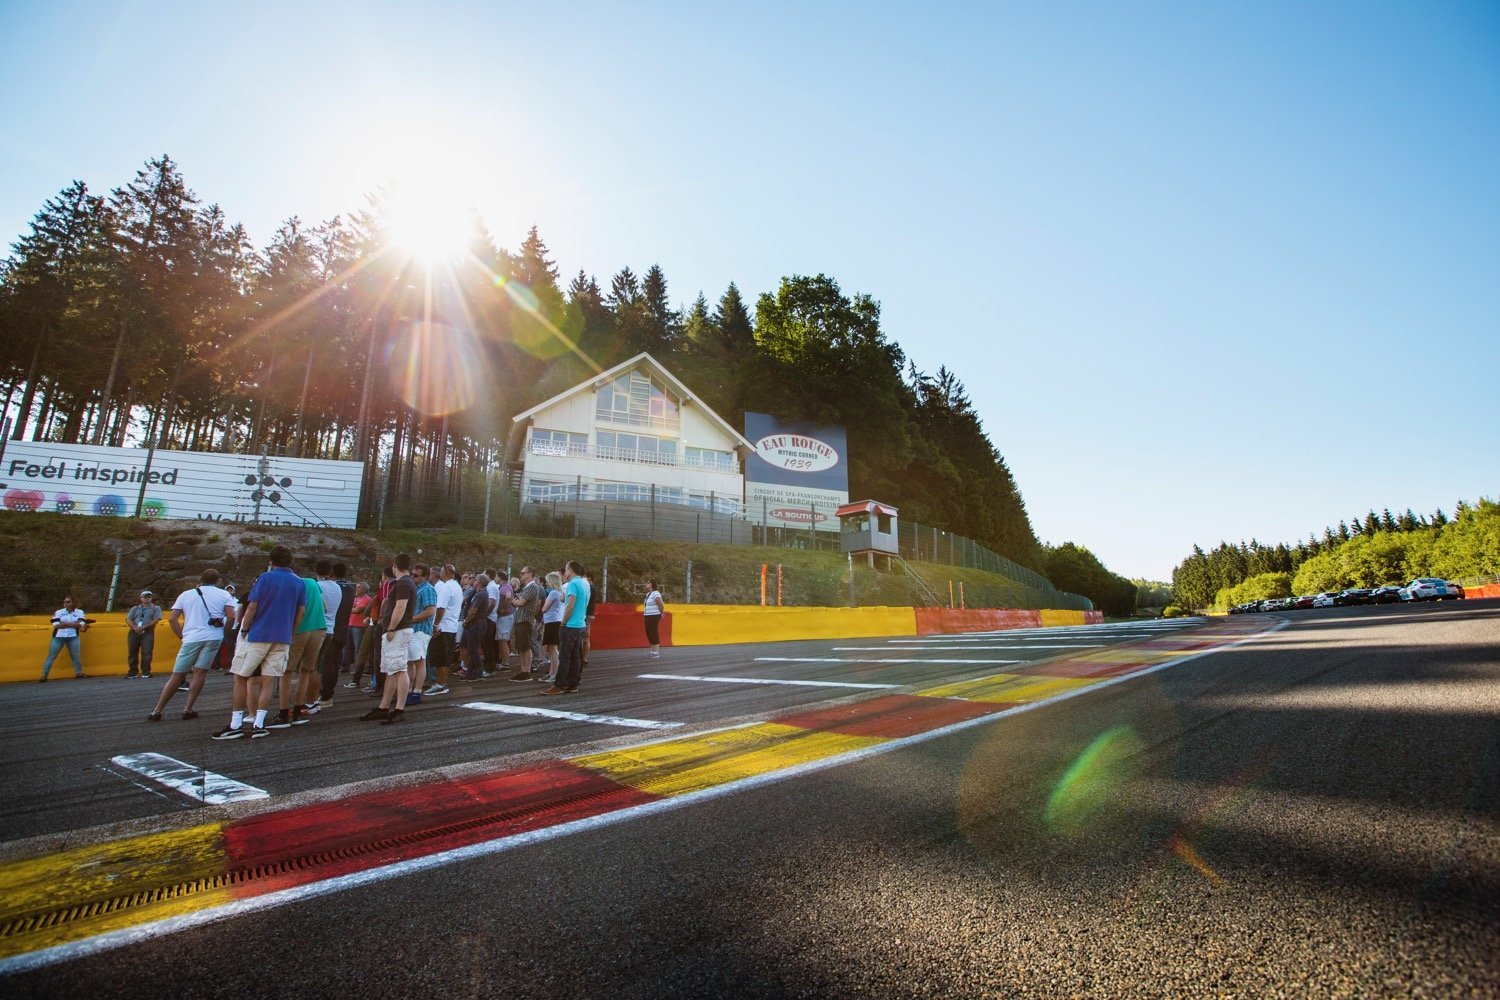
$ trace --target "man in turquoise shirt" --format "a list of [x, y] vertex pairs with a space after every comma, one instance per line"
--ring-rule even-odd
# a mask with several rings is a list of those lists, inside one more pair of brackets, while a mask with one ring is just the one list
[[560, 659], [556, 683], [543, 693], [547, 695], [571, 694], [578, 689], [582, 670], [581, 653], [590, 593], [589, 585], [583, 577], [584, 568], [577, 560], [568, 562], [564, 570], [565, 582], [563, 589], [564, 611], [560, 641]]
[[[316, 578], [306, 577], [301, 580], [305, 591], [305, 612], [293, 635], [285, 677], [281, 679], [279, 695], [280, 709], [276, 718], [267, 723], [267, 729], [283, 729], [309, 722], [310, 718], [304, 707], [309, 693], [320, 683], [319, 662], [322, 646], [327, 634], [326, 612], [322, 589]], [[296, 703], [291, 702], [295, 695]]]

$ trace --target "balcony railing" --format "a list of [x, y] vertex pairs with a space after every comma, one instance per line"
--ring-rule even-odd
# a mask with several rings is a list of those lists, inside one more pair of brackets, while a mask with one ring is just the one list
[[529, 454], [552, 457], [594, 458], [649, 466], [698, 469], [735, 475], [739, 471], [733, 458], [713, 459], [700, 456], [683, 456], [673, 452], [666, 453], [608, 446], [592, 446], [588, 444], [534, 439], [528, 445]]

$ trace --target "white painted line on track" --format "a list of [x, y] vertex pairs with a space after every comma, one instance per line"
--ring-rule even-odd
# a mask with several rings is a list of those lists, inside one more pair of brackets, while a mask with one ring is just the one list
[[833, 647], [833, 651], [890, 651], [894, 648], [905, 651], [936, 651], [946, 648], [964, 652], [973, 651], [1012, 651], [1038, 649], [1064, 649], [1097, 648], [1104, 647], [1106, 643], [1032, 644], [991, 645], [935, 643], [916, 644], [911, 642], [878, 647]]
[[722, 676], [701, 676], [654, 674], [640, 674], [639, 678], [646, 679], [675, 680], [760, 685], [779, 685], [865, 689], [890, 689], [904, 686], [895, 684], [864, 683], [732, 677]]
[[807, 663], [861, 664], [967, 664], [972, 665], [1020, 663], [1025, 661], [1010, 659], [963, 659], [941, 658], [851, 658], [791, 657], [757, 657], [754, 662]]
[[684, 723], [674, 722], [664, 722], [603, 715], [593, 715], [527, 706], [482, 702], [469, 702], [461, 705], [462, 708], [499, 713], [525, 715], [632, 728], [664, 730], [680, 727]]
[[0, 976], [43, 968], [138, 944], [181, 931], [394, 879], [667, 812], [879, 756], [1101, 690], [1213, 654], [1233, 649], [1284, 628], [1289, 623], [1282, 619], [1275, 626], [1219, 647], [1198, 651], [1176, 659], [997, 712], [840, 754], [573, 821], [334, 877], [86, 938], [0, 959]]
[[141, 753], [112, 757], [111, 763], [203, 803], [216, 805], [268, 798], [270, 794], [264, 790], [156, 753]]

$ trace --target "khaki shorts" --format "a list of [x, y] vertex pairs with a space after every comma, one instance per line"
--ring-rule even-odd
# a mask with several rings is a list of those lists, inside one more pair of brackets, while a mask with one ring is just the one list
[[382, 641], [380, 667], [382, 674], [390, 675], [405, 672], [407, 668], [413, 630], [409, 628], [386, 633]]
[[279, 677], [284, 674], [288, 661], [289, 645], [284, 643], [258, 642], [246, 641], [242, 639], [236, 646], [230, 669], [232, 674], [242, 677]]
[[319, 658], [326, 633], [323, 629], [295, 634], [290, 647], [288, 669], [297, 672], [316, 672], [319, 668]]
[[407, 659], [411, 662], [422, 661], [427, 659], [428, 650], [432, 637], [431, 633], [420, 632], [412, 630]]

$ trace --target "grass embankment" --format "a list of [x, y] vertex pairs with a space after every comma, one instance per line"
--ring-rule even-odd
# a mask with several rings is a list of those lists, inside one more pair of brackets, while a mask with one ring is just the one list
[[[312, 559], [323, 553], [349, 562], [354, 579], [377, 580], [382, 560], [401, 550], [428, 564], [450, 562], [463, 569], [532, 565], [539, 570], [558, 568], [568, 559], [578, 559], [598, 576], [608, 556], [608, 600], [640, 601], [647, 578], [655, 578], [670, 603], [685, 601], [688, 564], [692, 566], [693, 604], [759, 604], [762, 564], [768, 564], [768, 603], [776, 602], [776, 566], [782, 566], [781, 603], [802, 606], [846, 606], [850, 604], [849, 565], [841, 553], [781, 548], [597, 539], [520, 538], [465, 530], [395, 530], [380, 532], [249, 526], [233, 523], [180, 521], [144, 522], [129, 519], [0, 512], [0, 615], [51, 609], [70, 591], [89, 609], [102, 608], [114, 566], [114, 548], [125, 549], [116, 606], [146, 587], [174, 594], [210, 565], [243, 586], [265, 567], [263, 552], [280, 541], [293, 547], [299, 571], [309, 570]], [[960, 582], [969, 607], [1032, 607], [1036, 603], [1028, 589], [994, 573], [921, 562], [914, 567], [946, 604], [950, 579], [957, 604]], [[856, 561], [854, 573], [854, 601], [861, 606], [924, 604], [917, 587], [899, 572], [874, 571]]]

